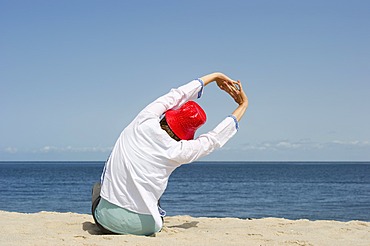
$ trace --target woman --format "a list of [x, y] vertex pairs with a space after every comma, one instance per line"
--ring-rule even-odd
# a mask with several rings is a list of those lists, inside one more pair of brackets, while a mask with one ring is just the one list
[[[137, 116], [121, 133], [104, 168], [101, 179], [101, 190], [99, 198], [100, 184], [94, 187], [92, 212], [96, 223], [103, 233], [110, 233], [144, 235], [150, 235], [161, 230], [163, 223], [159, 210], [158, 201], [165, 190], [171, 173], [182, 164], [189, 163], [209, 154], [214, 150], [223, 146], [237, 131], [239, 122], [248, 107], [248, 99], [239, 81], [233, 80], [221, 73], [212, 73], [190, 82], [160, 97], [143, 109]], [[204, 87], [215, 81], [218, 86], [232, 97], [238, 105], [234, 112], [223, 120], [215, 129], [194, 139], [195, 131], [206, 122], [206, 114], [198, 104], [192, 101], [202, 96]]]

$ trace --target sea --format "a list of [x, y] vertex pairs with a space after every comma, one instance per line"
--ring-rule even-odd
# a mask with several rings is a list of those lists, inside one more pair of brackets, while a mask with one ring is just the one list
[[[169, 216], [180, 215], [188, 215], [196, 217], [235, 217], [245, 219], [272, 217], [292, 219], [327, 220], [348, 221], [353, 220], [370, 221], [370, 162], [197, 162], [181, 166], [172, 173], [166, 190], [161, 199], [161, 206]], [[91, 189], [94, 183], [99, 181], [105, 162], [0, 162], [0, 210], [28, 213], [35, 213], [41, 211], [71, 212], [85, 214], [91, 214]]]

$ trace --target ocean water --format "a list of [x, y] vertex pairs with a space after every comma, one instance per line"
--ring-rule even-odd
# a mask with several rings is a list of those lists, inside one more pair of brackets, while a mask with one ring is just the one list
[[[171, 177], [166, 191], [162, 197], [161, 202], [162, 207], [166, 210], [168, 215], [189, 215], [199, 217], [227, 217], [250, 218], [277, 217], [292, 219], [331, 220], [347, 221], [352, 220], [370, 221], [370, 163], [316, 163], [248, 162], [244, 163], [226, 162], [199, 162], [182, 166], [174, 171]], [[92, 185], [99, 180], [105, 162], [0, 162], [0, 210], [30, 213], [44, 211], [90, 213]]]

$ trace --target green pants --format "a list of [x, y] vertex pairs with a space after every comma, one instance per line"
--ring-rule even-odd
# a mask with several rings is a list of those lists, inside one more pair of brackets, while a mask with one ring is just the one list
[[160, 231], [161, 229], [156, 226], [154, 219], [151, 215], [141, 214], [136, 213], [120, 207], [111, 203], [104, 199], [100, 197], [100, 184], [95, 184], [93, 190], [93, 194], [92, 203], [93, 201], [92, 211], [94, 219], [100, 229], [104, 233], [130, 234], [139, 235], [151, 235], [155, 233]]

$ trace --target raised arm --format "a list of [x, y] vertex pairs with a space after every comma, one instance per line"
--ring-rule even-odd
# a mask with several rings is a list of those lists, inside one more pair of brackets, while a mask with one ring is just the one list
[[240, 121], [248, 107], [249, 103], [248, 98], [245, 93], [241, 84], [240, 81], [237, 81], [237, 83], [239, 88], [240, 89], [236, 91], [237, 97], [237, 99], [235, 100], [239, 105], [234, 111], [232, 114], [235, 116], [238, 121]]
[[214, 81], [217, 81], [215, 82], [219, 83], [223, 81], [227, 81], [233, 83], [237, 83], [237, 81], [233, 80], [224, 74], [219, 72], [214, 72], [216, 73], [213, 73], [206, 75], [200, 78], [203, 80], [205, 86]]
[[215, 72], [204, 76], [200, 78], [203, 80], [205, 86], [214, 81], [217, 83], [218, 87], [226, 92], [239, 104], [240, 104], [239, 100], [238, 102], [239, 96], [237, 92], [239, 91], [239, 86], [237, 81], [230, 78], [224, 74], [219, 72]]
[[227, 92], [235, 101], [239, 106], [237, 108], [232, 114], [236, 117], [238, 121], [240, 121], [248, 107], [248, 99], [244, 91], [240, 82], [241, 81], [237, 81], [233, 80], [224, 74], [219, 72], [215, 72], [201, 77], [203, 81], [205, 86], [209, 84], [210, 83], [215, 81], [220, 88], [221, 89]]

